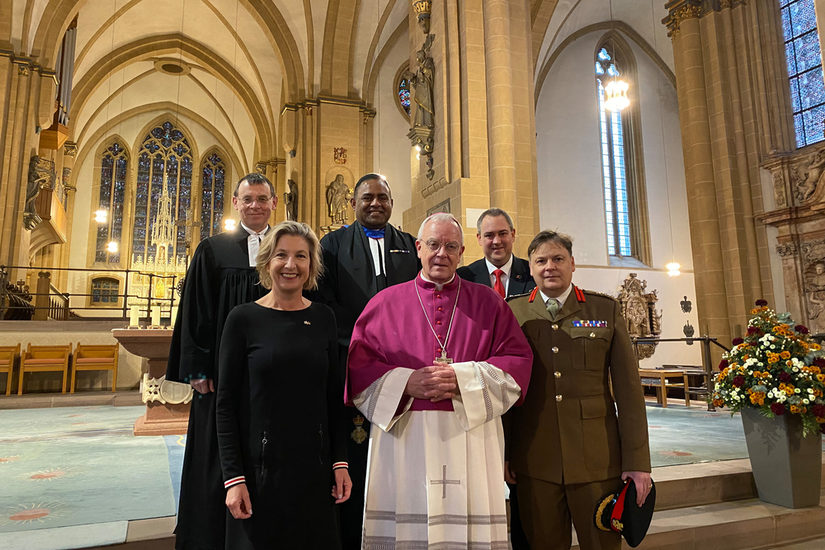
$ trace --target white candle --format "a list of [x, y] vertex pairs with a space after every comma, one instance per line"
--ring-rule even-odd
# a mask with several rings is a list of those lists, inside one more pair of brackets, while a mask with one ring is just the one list
[[153, 328], [160, 327], [160, 317], [161, 315], [160, 306], [152, 306], [151, 311], [151, 324]]
[[137, 328], [139, 327], [139, 323], [140, 313], [139, 306], [135, 305], [130, 307], [129, 324], [130, 327]]

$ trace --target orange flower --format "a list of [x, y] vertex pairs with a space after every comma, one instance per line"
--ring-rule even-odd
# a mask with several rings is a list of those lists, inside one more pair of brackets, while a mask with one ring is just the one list
[[751, 392], [749, 397], [752, 404], [760, 405], [760, 406], [764, 405], [765, 396], [765, 392]]
[[825, 374], [817, 374], [816, 377], [819, 382], [825, 383]]
[[790, 352], [786, 350], [785, 350], [780, 353], [780, 357], [783, 359], [787, 359], [786, 360], [790, 358]]
[[799, 406], [795, 405], [791, 405], [790, 408], [791, 413], [797, 414], [801, 412], [801, 408]]
[[816, 417], [816, 422], [820, 423], [825, 423], [825, 417]]
[[778, 362], [780, 358], [780, 355], [775, 353], [769, 352], [767, 354], [769, 363], [773, 364]]
[[810, 350], [814, 351], [818, 351], [822, 348], [821, 347], [819, 344], [815, 343], [810, 343], [808, 346]]

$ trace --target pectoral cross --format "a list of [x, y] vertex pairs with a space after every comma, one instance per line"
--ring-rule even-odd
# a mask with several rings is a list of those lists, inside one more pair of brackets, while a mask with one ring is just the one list
[[434, 361], [438, 363], [449, 364], [453, 363], [453, 359], [446, 356], [446, 349], [442, 348], [441, 355], [440, 357], [436, 357]]

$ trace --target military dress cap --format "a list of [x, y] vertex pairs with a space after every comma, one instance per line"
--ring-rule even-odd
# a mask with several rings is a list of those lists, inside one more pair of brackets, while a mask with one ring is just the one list
[[606, 495], [597, 505], [595, 516], [595, 524], [600, 530], [617, 532], [624, 537], [630, 547], [636, 547], [641, 543], [650, 525], [655, 505], [656, 490], [651, 479], [651, 486], [648, 496], [641, 507], [636, 506], [636, 490], [634, 480], [628, 479], [619, 491]]

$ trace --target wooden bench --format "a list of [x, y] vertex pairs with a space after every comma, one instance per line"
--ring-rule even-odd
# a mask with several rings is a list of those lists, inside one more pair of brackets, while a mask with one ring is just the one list
[[13, 375], [13, 370], [16, 358], [19, 356], [21, 346], [19, 343], [15, 346], [0, 346], [0, 373], [5, 372], [7, 373], [6, 384], [6, 390], [5, 394], [9, 396], [11, 392]]
[[112, 391], [116, 392], [117, 369], [118, 363], [119, 347], [118, 343], [111, 345], [83, 345], [78, 343], [75, 349], [70, 393], [74, 393], [76, 389], [76, 376], [79, 371], [112, 371]]
[[62, 372], [63, 376], [62, 385], [62, 393], [66, 393], [67, 380], [71, 350], [71, 344], [60, 346], [33, 346], [29, 343], [26, 350], [21, 357], [20, 370], [18, 389], [18, 395], [22, 395], [24, 382], [24, 374], [27, 372]]
[[[670, 387], [680, 387], [684, 390], [685, 404], [686, 408], [690, 406], [690, 401], [689, 392], [690, 388], [687, 373], [680, 369], [641, 369], [640, 367], [639, 372], [642, 386], [655, 387], [657, 392], [657, 401], [661, 404], [663, 408], [667, 408], [667, 389]], [[669, 381], [674, 378], [679, 380], [675, 382]]]

